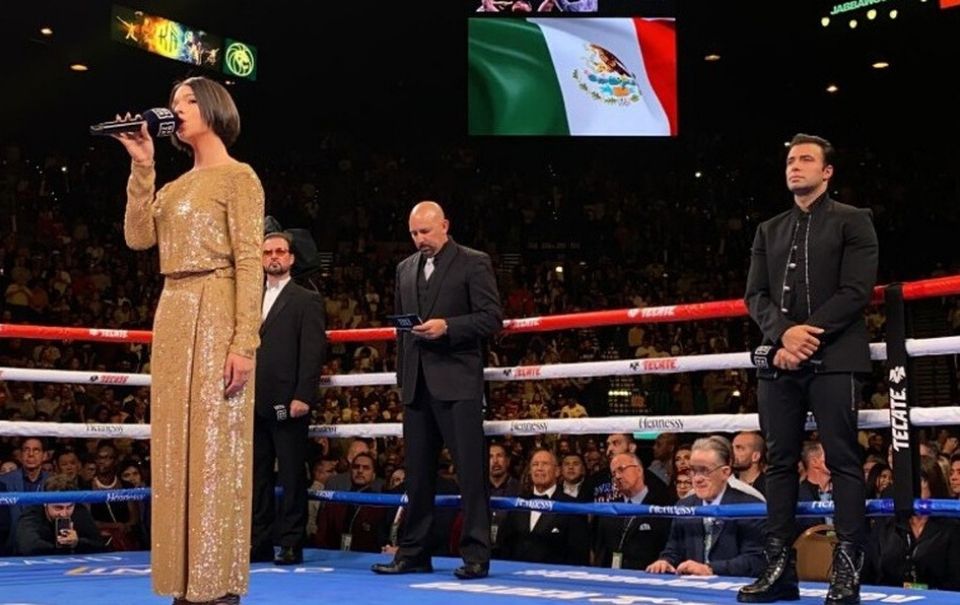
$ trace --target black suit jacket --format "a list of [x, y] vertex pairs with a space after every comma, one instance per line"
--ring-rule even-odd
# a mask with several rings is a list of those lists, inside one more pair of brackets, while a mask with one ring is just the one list
[[[716, 575], [755, 577], [759, 575], [764, 565], [763, 552], [763, 521], [749, 519], [725, 520], [717, 519], [718, 528], [710, 553], [710, 565]], [[672, 523], [668, 542], [659, 558], [669, 562], [675, 567], [687, 559], [704, 563], [705, 531], [703, 518], [675, 518]], [[720, 504], [736, 504], [761, 502], [757, 498], [727, 486]], [[677, 501], [677, 506], [698, 506], [703, 503], [695, 494]]]
[[261, 344], [257, 354], [255, 387], [256, 413], [264, 417], [276, 419], [274, 405], [281, 404], [288, 407], [292, 399], [298, 399], [312, 406], [316, 402], [326, 347], [325, 322], [325, 311], [321, 295], [302, 287], [291, 281], [283, 288], [260, 327]]
[[451, 246], [431, 276], [431, 296], [422, 309], [418, 298], [418, 274], [421, 264], [421, 253], [417, 252], [400, 262], [397, 267], [395, 301], [397, 314], [418, 314], [424, 321], [438, 317], [447, 321], [447, 335], [432, 341], [419, 338], [407, 332], [398, 331], [397, 378], [404, 404], [413, 403], [420, 367], [430, 393], [437, 399], [447, 401], [481, 399], [483, 390], [483, 342], [501, 330], [503, 313], [492, 265], [488, 255], [458, 244], [451, 239], [444, 246]]
[[878, 258], [878, 241], [872, 222], [871, 211], [836, 202], [825, 195], [811, 206], [808, 250], [810, 303], [812, 314], [807, 316], [805, 305], [791, 305], [787, 313], [781, 311], [784, 307], [783, 286], [793, 239], [793, 232], [799, 208], [795, 207], [768, 220], [758, 227], [753, 245], [745, 299], [750, 315], [762, 331], [765, 344], [780, 344], [783, 333], [792, 326], [804, 323], [825, 329], [816, 357], [822, 361], [817, 370], [823, 372], [870, 372], [871, 368], [868, 335], [862, 313], [870, 300], [877, 276]]
[[[589, 535], [587, 519], [582, 515], [574, 515], [550, 513], [542, 513], [532, 531], [530, 527], [530, 511], [519, 510], [510, 512], [498, 532], [497, 542], [501, 553], [507, 559], [532, 562], [579, 565], [587, 565], [589, 561]], [[576, 500], [563, 492], [558, 484], [551, 500], [559, 502], [576, 502]]]
[[[670, 519], [662, 517], [604, 517], [599, 518], [595, 546], [596, 563], [602, 567], [611, 567], [614, 552], [622, 552], [622, 567], [626, 569], [644, 569], [659, 558], [659, 553], [664, 549], [671, 524]], [[659, 482], [647, 486], [649, 491], [642, 503], [648, 505], [666, 505], [671, 504], [668, 488]]]

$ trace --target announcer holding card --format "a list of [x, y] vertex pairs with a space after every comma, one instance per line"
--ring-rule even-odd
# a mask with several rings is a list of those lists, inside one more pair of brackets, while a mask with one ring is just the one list
[[395, 313], [417, 315], [425, 321], [409, 330], [398, 330], [397, 377], [405, 407], [403, 421], [406, 456], [407, 517], [395, 557], [391, 563], [373, 565], [372, 570], [380, 574], [432, 573], [429, 538], [433, 518], [439, 455], [444, 443], [451, 451], [456, 466], [464, 520], [459, 548], [465, 564], [453, 572], [460, 579], [478, 579], [488, 575], [490, 552], [490, 516], [486, 478], [487, 458], [483, 429], [483, 342], [502, 328], [502, 309], [489, 255], [460, 245], [448, 237], [449, 222], [438, 204], [427, 200], [414, 206], [409, 218], [409, 232], [418, 251], [398, 264], [396, 275]]

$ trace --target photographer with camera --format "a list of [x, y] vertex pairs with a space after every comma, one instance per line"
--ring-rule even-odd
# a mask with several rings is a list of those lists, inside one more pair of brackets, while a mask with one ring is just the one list
[[[103, 541], [91, 515], [87, 508], [70, 503], [56, 503], [27, 507], [19, 518], [15, 531], [16, 553], [23, 556], [51, 555], [56, 554], [101, 552], [105, 550]], [[59, 492], [76, 490], [75, 480], [63, 475], [54, 475], [45, 480], [44, 487], [45, 492]]]

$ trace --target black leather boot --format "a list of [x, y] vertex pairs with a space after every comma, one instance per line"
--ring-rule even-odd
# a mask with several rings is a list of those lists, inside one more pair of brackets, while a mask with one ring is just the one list
[[737, 595], [737, 601], [747, 603], [767, 603], [784, 600], [800, 600], [796, 567], [796, 550], [786, 541], [776, 538], [769, 538], [765, 547], [766, 566], [758, 579], [753, 583], [740, 588]]
[[829, 587], [825, 601], [825, 605], [856, 605], [860, 603], [860, 578], [864, 560], [864, 553], [862, 548], [852, 542], [841, 541], [834, 548], [833, 559]]

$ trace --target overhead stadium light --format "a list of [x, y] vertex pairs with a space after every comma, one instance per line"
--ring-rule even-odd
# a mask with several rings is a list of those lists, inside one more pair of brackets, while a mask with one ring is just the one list
[[831, 84], [826, 87], [826, 91], [831, 94], [835, 93], [839, 90], [838, 86], [834, 84]]

